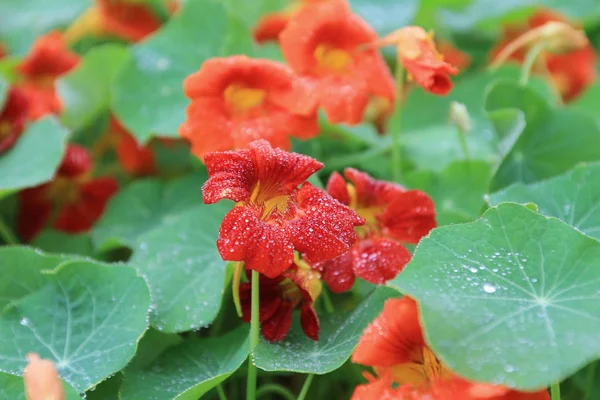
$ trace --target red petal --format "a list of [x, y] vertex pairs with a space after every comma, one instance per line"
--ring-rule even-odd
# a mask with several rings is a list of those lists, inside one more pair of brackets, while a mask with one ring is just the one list
[[432, 229], [436, 227], [435, 212], [435, 206], [432, 200], [426, 193], [416, 190], [410, 190], [396, 196], [394, 200], [379, 217], [379, 221], [383, 227], [382, 231], [384, 235], [389, 236], [404, 243], [411, 243], [415, 244]]
[[416, 351], [420, 351], [425, 344], [418, 316], [417, 303], [412, 299], [406, 296], [399, 299], [391, 299], [386, 301], [382, 312], [365, 330], [352, 356], [352, 362], [375, 367], [392, 367], [396, 365], [416, 361], [412, 359]]
[[102, 16], [102, 25], [104, 33], [115, 35], [131, 41], [138, 41], [143, 39], [161, 27], [161, 22], [147, 5], [123, 0], [99, 0], [97, 3]]
[[268, 320], [261, 324], [261, 330], [265, 339], [271, 342], [276, 342], [282, 340], [287, 334], [291, 326], [293, 308], [291, 304], [286, 302], [281, 302], [281, 303], [276, 313]]
[[67, 72], [74, 67], [75, 67], [79, 60], [79, 56], [73, 52], [69, 51], [61, 33], [58, 31], [53, 31], [38, 38], [34, 44], [30, 52], [17, 67], [18, 71], [29, 79], [42, 78], [55, 78]]
[[29, 100], [27, 94], [20, 88], [14, 86], [9, 88], [6, 97], [3, 108], [0, 112], [0, 124], [7, 123], [10, 129], [8, 133], [3, 136], [0, 134], [0, 154], [10, 148], [17, 140], [23, 131], [29, 114]]
[[408, 72], [423, 89], [437, 95], [447, 95], [454, 86], [450, 79], [449, 75], [458, 73], [458, 69], [436, 58], [432, 61], [429, 57], [425, 59], [403, 59], [402, 62]]
[[320, 328], [319, 324], [319, 320], [317, 315], [311, 303], [304, 303], [301, 308], [301, 325], [304, 332], [309, 338], [315, 341], [318, 341]]
[[92, 159], [86, 148], [82, 146], [74, 144], [69, 144], [57, 173], [58, 175], [66, 177], [76, 177], [90, 171], [93, 165]]
[[276, 41], [281, 31], [284, 29], [288, 22], [290, 17], [287, 13], [279, 12], [281, 13], [274, 13], [263, 16], [258, 22], [256, 27], [253, 30], [253, 36], [256, 42], [261, 43], [268, 41]]
[[153, 174], [156, 170], [154, 159], [154, 154], [150, 148], [139, 144], [136, 140], [120, 123], [114, 116], [110, 117], [110, 132], [117, 136], [117, 145], [116, 149], [117, 157], [123, 168], [127, 172], [134, 175], [148, 175]]
[[292, 264], [294, 249], [285, 229], [265, 222], [259, 219], [258, 211], [249, 207], [238, 206], [232, 209], [225, 217], [221, 226], [217, 243], [218, 249], [223, 259], [229, 261], [245, 261], [247, 269], [253, 269], [270, 278], [274, 278], [280, 275]]
[[402, 186], [392, 182], [377, 180], [366, 173], [353, 168], [345, 168], [344, 173], [345, 177], [353, 184], [356, 189], [357, 202], [359, 207], [369, 207], [386, 205], [406, 191]]
[[355, 75], [350, 75], [346, 76], [336, 76], [324, 77], [319, 81], [318, 88], [320, 96], [320, 103], [327, 116], [329, 122], [333, 124], [344, 123], [351, 125], [355, 125], [361, 122], [369, 100], [370, 91], [366, 81]]
[[325, 192], [306, 182], [297, 193], [296, 198], [298, 210], [296, 219], [290, 222], [289, 227], [294, 246], [298, 251], [307, 255], [310, 260], [316, 263], [335, 258], [349, 250], [357, 237], [353, 226], [364, 224], [364, 220], [357, 215], [354, 211], [335, 200]]
[[215, 203], [222, 199], [228, 199], [238, 202], [250, 198], [250, 191], [257, 181], [256, 169], [253, 159], [253, 153], [249, 150], [239, 150], [237, 151], [217, 152], [206, 154], [205, 161], [209, 178], [204, 185], [202, 189], [204, 203], [209, 204]]
[[328, 285], [332, 292], [337, 293], [345, 292], [351, 289], [355, 281], [355, 274], [353, 270], [352, 257], [351, 250], [332, 260], [325, 262], [322, 267], [321, 276], [324, 282]]
[[384, 238], [371, 238], [359, 240], [352, 248], [353, 271], [357, 276], [374, 284], [382, 284], [391, 279], [395, 278], [402, 270], [406, 264], [410, 261], [411, 255], [409, 251], [396, 241]]
[[346, 183], [342, 176], [336, 171], [331, 174], [326, 186], [326, 190], [333, 198], [337, 200], [343, 204], [348, 206], [351, 200]]
[[46, 199], [46, 191], [49, 185], [47, 184], [36, 187], [23, 190], [19, 193], [19, 207], [17, 215], [17, 231], [20, 237], [26, 242], [30, 241], [43, 229], [50, 217], [53, 207], [52, 203]]
[[[269, 284], [263, 284], [264, 281], [271, 279], [261, 276], [260, 280], [259, 295], [259, 320], [261, 323], [271, 318], [277, 311], [282, 301], [280, 292], [277, 287]], [[242, 319], [247, 322], [251, 322], [251, 282], [240, 284], [240, 298], [242, 309]], [[278, 281], [280, 280], [270, 280], [272, 281]]]

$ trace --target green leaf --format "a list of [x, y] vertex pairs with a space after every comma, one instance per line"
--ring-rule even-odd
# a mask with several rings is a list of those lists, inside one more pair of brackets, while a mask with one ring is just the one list
[[506, 203], [487, 211], [481, 219], [472, 223], [453, 225], [436, 229], [420, 242], [411, 262], [390, 284], [419, 301], [422, 320], [429, 344], [444, 363], [455, 372], [472, 380], [501, 384], [520, 389], [538, 389], [565, 378], [598, 356], [600, 347], [595, 334], [600, 328], [600, 271], [596, 268], [600, 253], [600, 243], [578, 232], [557, 219], [544, 217], [516, 204]]
[[598, 105], [600, 101], [600, 84], [596, 83], [585, 90], [582, 95], [577, 98], [571, 103], [569, 105], [571, 108], [579, 110], [599, 120], [600, 116], [598, 112]]
[[498, 190], [514, 182], [533, 182], [562, 173], [572, 168], [580, 162], [600, 160], [600, 129], [593, 119], [577, 111], [563, 108], [555, 109], [551, 106], [538, 94], [532, 90], [512, 82], [502, 81], [492, 87], [486, 100], [486, 108], [491, 111], [509, 108], [517, 108], [524, 112], [526, 123], [525, 129], [500, 165], [493, 180], [492, 189]]
[[137, 182], [122, 190], [110, 203], [103, 217], [96, 226], [92, 234], [95, 245], [106, 249], [117, 242], [129, 246], [134, 252], [129, 264], [135, 266], [148, 282], [152, 297], [151, 324], [157, 329], [167, 332], [180, 332], [205, 326], [211, 323], [218, 313], [224, 288], [225, 265], [215, 245], [220, 224], [225, 213], [230, 207], [226, 202], [208, 206], [202, 203], [200, 184], [203, 180], [196, 175], [167, 183], [154, 180]]
[[92, 0], [54, 0], [50, 2], [45, 0], [1, 0], [0, 5], [0, 39], [8, 48], [10, 53], [16, 55], [25, 55], [35, 39], [53, 28], [67, 25], [92, 4]]
[[381, 311], [385, 300], [394, 296], [394, 292], [386, 288], [378, 288], [351, 312], [347, 313], [324, 314], [320, 315], [321, 325], [319, 341], [314, 341], [308, 338], [303, 332], [298, 321], [294, 320], [291, 330], [285, 339], [276, 343], [269, 343], [262, 337], [254, 352], [254, 359], [256, 366], [265, 371], [289, 371], [301, 373], [326, 374], [340, 367], [349, 358], [365, 328]]
[[588, 235], [600, 240], [600, 184], [600, 163], [581, 165], [562, 175], [536, 183], [527, 185], [520, 183], [514, 184], [501, 191], [490, 195], [490, 204], [495, 205], [502, 202], [535, 203], [541, 214], [558, 218]]
[[88, 233], [78, 234], [71, 234], [59, 231], [48, 229], [35, 236], [31, 244], [33, 246], [47, 252], [58, 253], [82, 255], [89, 256], [93, 256], [93, 249], [90, 236]]
[[5, 79], [1, 76], [0, 77], [0, 111], [4, 108], [6, 97], [9, 85], [8, 84]]
[[184, 6], [164, 28], [148, 40], [132, 48], [132, 59], [124, 66], [113, 87], [112, 108], [122, 123], [142, 142], [148, 141], [153, 134], [176, 137], [178, 128], [185, 118], [185, 111], [188, 101], [184, 96], [182, 87], [184, 78], [197, 70], [205, 59], [226, 55], [245, 53], [251, 50], [239, 44], [243, 42], [251, 46], [250, 34], [236, 17], [232, 16], [223, 2], [216, 0], [198, 0], [187, 2]]
[[140, 341], [135, 356], [128, 365], [127, 369], [141, 369], [146, 367], [149, 365], [167, 349], [170, 347], [180, 344], [183, 340], [178, 334], [166, 334], [153, 329], [148, 329]]
[[47, 284], [11, 304], [0, 316], [0, 370], [20, 375], [26, 364], [25, 356], [29, 352], [35, 352], [55, 362], [62, 378], [79, 391], [86, 391], [124, 367], [133, 356], [139, 339], [147, 327], [147, 312], [149, 304], [148, 289], [143, 279], [137, 275], [135, 270], [123, 265], [111, 267], [93, 262], [74, 259], [58, 265], [55, 270], [47, 273]]
[[403, 26], [410, 25], [414, 18], [419, 7], [419, 0], [380, 0], [375, 3], [368, 0], [350, 0], [351, 9], [363, 18], [381, 35], [389, 34]]
[[108, 379], [102, 382], [98, 385], [85, 393], [85, 400], [119, 400], [119, 393], [121, 385], [123, 380], [123, 376], [121, 373], [117, 373]]
[[108, 44], [91, 49], [76, 68], [60, 78], [57, 82], [57, 90], [63, 104], [62, 118], [64, 123], [71, 128], [76, 129], [87, 126], [102, 113], [108, 110], [110, 99], [109, 89], [118, 71], [127, 60], [129, 55], [126, 48], [121, 45], [113, 44]]
[[190, 339], [179, 345], [171, 348], [164, 353], [153, 363], [143, 370], [126, 370], [123, 384], [120, 395], [120, 400], [195, 400], [222, 382], [235, 372], [247, 358], [249, 350], [248, 327], [243, 326], [218, 338]]
[[[0, 400], [26, 400], [24, 390], [24, 381], [22, 377], [0, 372]], [[63, 386], [66, 397], [66, 400], [80, 400], [81, 398], [76, 390], [75, 390], [69, 385], [63, 381]]]
[[48, 181], [52, 178], [63, 157], [68, 132], [52, 118], [46, 118], [30, 125], [12, 148], [0, 156], [0, 198], [10, 191], [35, 186]]

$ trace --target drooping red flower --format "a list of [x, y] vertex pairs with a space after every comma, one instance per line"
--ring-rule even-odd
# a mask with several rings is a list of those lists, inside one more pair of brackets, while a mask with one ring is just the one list
[[192, 101], [187, 110], [187, 119], [179, 130], [180, 135], [191, 142], [193, 153], [202, 160], [207, 152], [231, 150], [245, 147], [251, 142], [258, 139], [265, 139], [274, 146], [284, 149], [290, 149], [289, 136], [306, 139], [316, 136], [319, 131], [316, 112], [317, 103], [310, 95], [310, 88], [297, 78], [289, 68], [282, 64], [267, 60], [249, 58], [245, 56], [233, 56], [224, 58], [214, 58], [204, 62], [199, 71], [187, 77], [184, 83], [185, 93]]
[[357, 276], [375, 284], [381, 284], [395, 277], [412, 257], [402, 243], [415, 244], [432, 229], [436, 226], [434, 203], [425, 193], [417, 190], [405, 190], [402, 186], [389, 182], [375, 180], [365, 173], [348, 167], [343, 173], [351, 183], [347, 183], [339, 173], [332, 174], [327, 185], [327, 190], [332, 197], [356, 211], [358, 215], [366, 220], [366, 225], [356, 228], [359, 238], [348, 252], [337, 258], [321, 264], [323, 280], [328, 284], [332, 291], [337, 293], [350, 290]]
[[436, 43], [437, 50], [442, 56], [442, 60], [455, 67], [461, 70], [468, 68], [471, 64], [471, 59], [470, 55], [464, 52], [459, 49], [451, 42], [447, 40], [441, 40]]
[[365, 330], [352, 357], [353, 362], [373, 367], [378, 377], [367, 374], [368, 383], [356, 387], [351, 400], [378, 400], [382, 399], [407, 400], [481, 400], [485, 399], [500, 400], [549, 400], [548, 392], [544, 390], [533, 392], [523, 392], [496, 385], [468, 381], [456, 375], [441, 363], [425, 341], [419, 319], [419, 312], [416, 302], [408, 297], [387, 300], [382, 312]]
[[322, 262], [336, 257], [347, 251], [357, 238], [353, 228], [365, 222], [356, 213], [321, 190], [306, 182], [307, 178], [322, 167], [321, 163], [307, 156], [288, 152], [274, 148], [265, 139], [250, 143], [249, 148], [235, 151], [208, 153], [205, 158], [209, 178], [203, 187], [203, 199], [206, 204], [215, 203], [222, 199], [230, 199], [238, 204], [225, 216], [220, 229], [217, 247], [223, 259], [229, 261], [244, 261], [247, 269], [253, 269], [270, 278], [277, 278], [292, 264], [295, 250], [306, 255], [312, 262]]
[[36, 187], [23, 190], [19, 194], [19, 206], [17, 218], [17, 229], [19, 234], [25, 241], [29, 241], [49, 223], [56, 230], [73, 233], [77, 233], [89, 230], [93, 224], [103, 213], [106, 203], [117, 191], [118, 185], [115, 179], [109, 177], [91, 178], [92, 161], [86, 149], [78, 145], [70, 144], [67, 148], [64, 158], [55, 176], [51, 182]]
[[97, 5], [100, 15], [101, 29], [103, 33], [120, 37], [126, 40], [135, 42], [140, 41], [160, 28], [162, 22], [146, 3], [128, 1], [126, 0], [97, 0]]
[[393, 103], [395, 96], [394, 81], [381, 55], [375, 49], [364, 47], [378, 38], [375, 32], [363, 19], [351, 12], [348, 5], [342, 1], [329, 1], [315, 4], [304, 8], [293, 17], [279, 36], [282, 51], [286, 60], [293, 70], [311, 84], [321, 106], [324, 110], [330, 122], [337, 123], [359, 124], [362, 120], [368, 105], [373, 99], [382, 98]]
[[147, 146], [140, 145], [128, 130], [111, 114], [109, 125], [109, 134], [112, 135], [116, 143], [116, 152], [118, 160], [124, 170], [130, 174], [141, 176], [154, 174], [156, 170], [154, 155], [153, 151]]
[[7, 93], [3, 108], [0, 111], [0, 155], [12, 147], [24, 130], [29, 114], [29, 101], [27, 96], [19, 87], [10, 87]]
[[437, 95], [447, 95], [453, 86], [449, 76], [458, 73], [458, 69], [446, 61], [436, 48], [432, 34], [426, 32], [423, 28], [416, 26], [409, 26], [400, 29], [373, 43], [378, 46], [387, 46], [391, 45], [396, 46], [398, 63], [402, 64], [408, 73], [409, 78], [414, 79], [417, 84], [427, 91]]
[[[269, 341], [274, 342], [282, 340], [287, 334], [291, 326], [293, 309], [300, 309], [300, 320], [303, 330], [308, 337], [316, 341], [319, 335], [319, 321], [313, 304], [321, 293], [322, 286], [318, 271], [314, 270], [303, 261], [298, 259], [294, 264], [279, 277], [271, 279], [260, 275], [260, 314], [259, 318], [263, 336]], [[243, 312], [242, 317], [246, 322], [250, 322], [251, 316], [251, 283], [243, 283], [240, 287], [240, 298]]]
[[18, 86], [27, 94], [30, 103], [29, 114], [30, 119], [35, 120], [49, 114], [58, 114], [61, 109], [61, 104], [55, 90], [55, 82], [57, 78], [66, 73], [76, 66], [79, 60], [79, 56], [67, 49], [61, 33], [57, 31], [53, 31], [37, 39], [27, 57], [16, 68], [22, 79]]

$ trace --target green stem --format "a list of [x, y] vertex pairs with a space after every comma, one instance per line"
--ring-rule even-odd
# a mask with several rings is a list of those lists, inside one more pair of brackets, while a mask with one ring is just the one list
[[521, 70], [520, 85], [527, 85], [534, 65], [536, 60], [541, 53], [545, 47], [545, 43], [541, 43], [534, 46], [527, 52], [526, 57]]
[[560, 382], [554, 382], [551, 386], [550, 390], [551, 394], [551, 400], [561, 400], [560, 387]]
[[396, 100], [395, 119], [392, 128], [392, 140], [393, 144], [392, 149], [392, 174], [394, 181], [399, 182], [401, 178], [402, 171], [401, 162], [400, 133], [401, 127], [401, 117], [403, 104], [402, 99], [403, 99], [404, 81], [405, 80], [404, 73], [404, 69], [401, 63], [397, 63], [395, 74], [396, 76]]
[[251, 308], [251, 318], [250, 341], [250, 350], [248, 366], [246, 400], [256, 400], [256, 395], [257, 371], [254, 361], [254, 351], [259, 339], [259, 272], [252, 270]]
[[304, 384], [298, 397], [297, 400], [304, 400], [309, 389], [313, 378], [315, 376], [312, 374], [308, 374]]
[[218, 393], [219, 399], [222, 400], [227, 400], [227, 397], [221, 385], [219, 383], [216, 388]]
[[590, 400], [591, 398], [594, 385], [597, 362], [595, 362], [589, 366], [588, 371], [586, 386], [586, 388], [584, 400]]
[[278, 384], [265, 384], [260, 387], [257, 392], [257, 398], [260, 398], [268, 394], [272, 393], [277, 394], [287, 400], [295, 400], [294, 394], [288, 389]]
[[321, 297], [323, 298], [323, 303], [326, 311], [331, 314], [335, 310], [332, 302], [330, 298], [329, 294], [326, 289], [323, 289], [321, 293]]
[[468, 148], [468, 144], [466, 138], [466, 133], [463, 133], [460, 128], [457, 128], [457, 132], [462, 150], [463, 151], [465, 160], [470, 160], [470, 154]]
[[11, 245], [15, 245], [19, 244], [19, 241], [16, 236], [13, 232], [11, 228], [6, 223], [3, 218], [0, 217], [0, 235], [6, 244]]

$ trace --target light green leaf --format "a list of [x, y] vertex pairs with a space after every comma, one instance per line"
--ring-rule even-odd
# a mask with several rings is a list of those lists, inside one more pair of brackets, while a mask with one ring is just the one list
[[[24, 390], [24, 381], [22, 377], [0, 372], [0, 400], [26, 400]], [[80, 400], [81, 398], [76, 390], [63, 381], [63, 386], [66, 397], [66, 400]]]
[[600, 114], [598, 111], [598, 105], [600, 101], [600, 83], [595, 83], [585, 90], [579, 97], [569, 104], [571, 108], [579, 110], [593, 117], [597, 120], [600, 120]]
[[55, 362], [61, 377], [79, 391], [86, 391], [124, 367], [133, 356], [139, 339], [147, 328], [147, 312], [149, 304], [148, 289], [143, 279], [137, 275], [135, 270], [123, 265], [111, 267], [90, 261], [73, 260], [59, 265], [54, 272], [48, 272], [47, 284], [30, 294], [12, 303], [0, 316], [0, 370], [15, 374], [21, 374], [26, 364], [25, 355], [31, 351]]
[[31, 244], [33, 246], [47, 252], [58, 253], [82, 255], [89, 256], [93, 256], [93, 249], [89, 233], [73, 234], [47, 229], [36, 235]]
[[9, 85], [8, 84], [5, 79], [4, 80], [2, 76], [0, 76], [0, 111], [4, 108], [6, 97]]
[[61, 77], [57, 82], [57, 90], [63, 104], [63, 110], [62, 117], [65, 124], [73, 129], [84, 128], [102, 113], [108, 110], [110, 99], [109, 89], [118, 71], [127, 60], [129, 55], [126, 48], [117, 44], [108, 44], [91, 49], [84, 57], [79, 65], [67, 74]]
[[410, 25], [414, 18], [419, 7], [419, 0], [381, 0], [377, 2], [366, 0], [350, 0], [351, 9], [363, 18], [381, 35], [388, 34], [406, 25]]
[[63, 157], [68, 132], [52, 118], [46, 118], [30, 125], [12, 148], [0, 156], [0, 197], [9, 191], [35, 186], [50, 180], [53, 176]]
[[166, 351], [153, 363], [143, 370], [126, 370], [123, 384], [120, 395], [121, 400], [195, 400], [226, 379], [241, 366], [247, 358], [249, 350], [248, 327], [243, 326], [218, 338], [190, 339]]
[[168, 183], [149, 180], [135, 183], [121, 191], [110, 203], [103, 217], [96, 226], [92, 235], [96, 245], [105, 248], [116, 242], [129, 246], [134, 252], [130, 262], [146, 279], [150, 288], [152, 300], [151, 324], [158, 329], [167, 332], [180, 332], [205, 326], [211, 323], [218, 313], [224, 288], [225, 264], [215, 247], [219, 227], [225, 212], [231, 207], [226, 204], [206, 205], [202, 203], [200, 187], [202, 179], [196, 175]]
[[562, 175], [543, 181], [527, 185], [520, 183], [514, 184], [490, 196], [490, 204], [495, 205], [502, 202], [535, 203], [540, 213], [548, 216], [552, 216], [560, 219], [590, 236], [600, 240], [600, 184], [600, 163], [581, 165]]
[[291, 330], [285, 339], [276, 343], [271, 343], [262, 338], [255, 350], [254, 356], [255, 364], [261, 369], [267, 371], [289, 371], [302, 373], [325, 374], [338, 368], [349, 358], [366, 326], [382, 311], [384, 301], [394, 296], [394, 292], [386, 288], [378, 288], [351, 312], [320, 315], [321, 329], [318, 342], [311, 340], [303, 332], [298, 321], [294, 320]]
[[185, 110], [188, 102], [183, 93], [183, 81], [186, 76], [198, 70], [203, 61], [209, 58], [234, 54], [246, 53], [240, 46], [240, 39], [252, 46], [248, 29], [242, 29], [241, 22], [230, 13], [223, 2], [216, 0], [198, 0], [188, 2], [167, 24], [162, 30], [148, 40], [133, 47], [131, 60], [124, 66], [113, 87], [112, 108], [122, 123], [142, 142], [148, 141], [153, 134], [176, 137], [178, 128], [185, 118]]
[[472, 380], [489, 382], [524, 389], [538, 389], [565, 378], [597, 357], [600, 347], [596, 333], [600, 328], [600, 271], [596, 268], [600, 253], [600, 243], [576, 231], [561, 221], [537, 214], [520, 205], [505, 203], [487, 211], [481, 219], [472, 223], [453, 225], [436, 229], [420, 242], [411, 262], [390, 284], [419, 301], [422, 320], [428, 342], [444, 363], [455, 372]]

